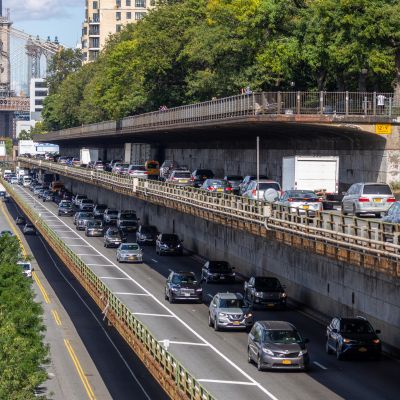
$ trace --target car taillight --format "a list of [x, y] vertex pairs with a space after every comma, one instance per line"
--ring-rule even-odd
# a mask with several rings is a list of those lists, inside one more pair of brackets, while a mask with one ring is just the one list
[[252, 190], [252, 194], [254, 197], [257, 193], [257, 191], [256, 190]]
[[357, 200], [360, 202], [369, 202], [369, 199], [367, 198], [361, 197]]
[[234, 189], [231, 187], [226, 187], [227, 192], [228, 191], [232, 191]]
[[213, 191], [214, 189], [214, 187], [210, 186], [208, 188], [209, 191]]
[[288, 198], [287, 202], [288, 200], [288, 202], [292, 202], [295, 200], [292, 198]]
[[319, 197], [318, 200], [318, 202], [323, 202], [323, 198], [321, 197]]
[[396, 201], [397, 200], [393, 197], [391, 197], [387, 199], [388, 200], [386, 201], [391, 203]]
[[149, 173], [146, 171], [143, 173], [146, 175]]
[[195, 179], [192, 175], [190, 179], [192, 181], [194, 181]]

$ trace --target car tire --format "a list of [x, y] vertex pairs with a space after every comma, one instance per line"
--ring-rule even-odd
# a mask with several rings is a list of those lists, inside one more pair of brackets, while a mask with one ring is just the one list
[[381, 218], [381, 213], [375, 213], [375, 218]]
[[333, 352], [328, 343], [328, 341], [327, 339], [325, 346], [325, 350], [327, 354], [332, 354]]
[[252, 365], [253, 361], [250, 354], [250, 349], [248, 346], [247, 353], [247, 361], [250, 365], [251, 363]]
[[261, 363], [261, 359], [260, 355], [258, 355], [257, 360], [257, 370], [261, 372], [262, 370], [263, 372], [263, 368]]
[[209, 312], [208, 317], [208, 323], [209, 327], [212, 327], [213, 325], [212, 318], [211, 320], [211, 315]]
[[341, 214], [345, 216], [348, 214], [345, 210], [344, 212], [344, 205], [342, 202], [341, 207]]
[[164, 292], [164, 296], [165, 300], [169, 300], [169, 298], [167, 294], [167, 293], [166, 289]]
[[171, 292], [170, 292], [168, 296], [169, 302], [171, 304], [173, 304], [175, 301]]
[[336, 356], [337, 360], [343, 360], [343, 354], [340, 352], [339, 347], [338, 345], [336, 348]]
[[214, 319], [214, 325], [213, 323], [214, 327], [214, 331], [219, 331], [220, 329], [219, 324], [218, 326], [217, 318]]

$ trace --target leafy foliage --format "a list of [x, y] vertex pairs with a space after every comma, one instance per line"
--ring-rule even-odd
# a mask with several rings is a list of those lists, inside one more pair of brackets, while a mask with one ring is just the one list
[[41, 366], [47, 361], [48, 349], [42, 342], [44, 328], [42, 320], [42, 310], [40, 305], [34, 302], [34, 295], [31, 288], [31, 283], [23, 275], [20, 267], [16, 265], [20, 252], [19, 243], [16, 238], [6, 235], [0, 238], [0, 398], [14, 400], [33, 400], [38, 398], [34, 393], [35, 388], [46, 380], [46, 373]]
[[170, 107], [239, 93], [241, 88], [249, 86], [254, 90], [369, 90], [389, 91], [396, 86], [400, 92], [400, 3], [395, 0], [164, 0], [140, 22], [128, 25], [119, 33], [111, 37], [98, 60], [75, 71], [68, 59], [64, 68], [60, 57], [53, 75], [52, 94], [45, 100], [45, 129], [57, 129], [104, 120], [121, 118], [132, 114], [156, 110], [162, 105]]

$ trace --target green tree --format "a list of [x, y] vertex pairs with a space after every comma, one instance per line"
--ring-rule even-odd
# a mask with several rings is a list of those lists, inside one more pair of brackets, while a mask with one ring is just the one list
[[21, 132], [19, 134], [18, 139], [21, 140], [30, 140], [32, 139], [32, 135], [31, 130], [27, 131], [25, 130], [21, 130]]
[[37, 399], [34, 392], [37, 387], [46, 380], [47, 376], [42, 365], [47, 361], [48, 349], [43, 343], [43, 334], [44, 328], [42, 320], [42, 307], [34, 301], [34, 297], [30, 281], [24, 277], [20, 267], [16, 264], [20, 256], [20, 244], [16, 238], [7, 235], [0, 237], [0, 399], [31, 400]]

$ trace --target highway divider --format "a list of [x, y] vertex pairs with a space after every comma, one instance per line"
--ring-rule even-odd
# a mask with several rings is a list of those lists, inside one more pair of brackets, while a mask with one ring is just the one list
[[174, 400], [216, 400], [180, 362], [159, 343], [149, 330], [112, 292], [107, 286], [58, 236], [46, 223], [41, 214], [26, 204], [22, 198], [10, 184], [0, 179], [15, 202], [36, 227], [40, 233], [93, 299], [109, 321], [119, 332], [170, 397]]

